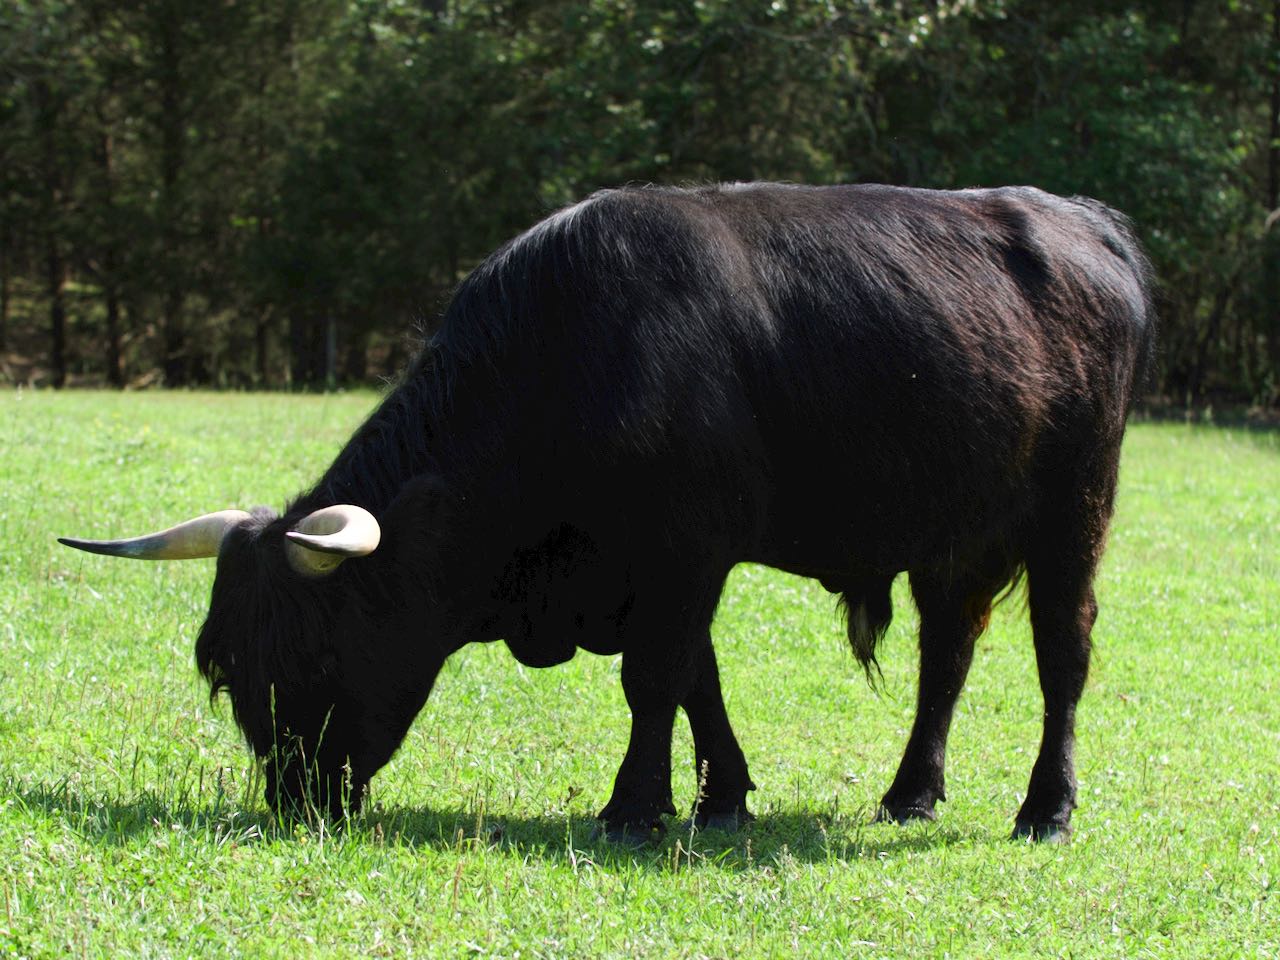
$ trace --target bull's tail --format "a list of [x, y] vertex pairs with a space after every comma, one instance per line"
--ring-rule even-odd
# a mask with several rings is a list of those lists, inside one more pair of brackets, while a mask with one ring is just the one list
[[862, 578], [843, 587], [839, 604], [846, 617], [847, 633], [853, 653], [867, 674], [868, 681], [874, 683], [880, 672], [876, 656], [876, 648], [888, 629], [893, 617], [891, 594], [893, 576]]

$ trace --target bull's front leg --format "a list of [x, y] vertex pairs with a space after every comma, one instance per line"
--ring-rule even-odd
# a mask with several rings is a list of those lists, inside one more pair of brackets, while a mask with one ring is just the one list
[[671, 793], [671, 740], [676, 709], [683, 691], [675, 688], [680, 682], [679, 674], [664, 668], [651, 651], [642, 649], [623, 652], [622, 684], [632, 718], [629, 747], [616, 777], [612, 797], [598, 816], [603, 821], [606, 836], [614, 841], [644, 842], [663, 829], [661, 815], [676, 813]]
[[[633, 719], [628, 749], [615, 781], [612, 797], [600, 813], [607, 837], [641, 843], [662, 829], [662, 814], [675, 814], [671, 789], [671, 753], [673, 724], [678, 706], [694, 707], [690, 716], [699, 750], [715, 744], [707, 757], [719, 776], [719, 758], [727, 756], [722, 734], [728, 727], [727, 717], [718, 723], [714, 705], [723, 710], [709, 637], [710, 625], [729, 566], [706, 564], [694, 569], [682, 566], [664, 556], [660, 575], [636, 579], [636, 601], [622, 630], [622, 685]], [[746, 809], [741, 800], [746, 765], [733, 741], [743, 776], [723, 796], [730, 807]], [[714, 696], [709, 698], [705, 683], [714, 684]]]

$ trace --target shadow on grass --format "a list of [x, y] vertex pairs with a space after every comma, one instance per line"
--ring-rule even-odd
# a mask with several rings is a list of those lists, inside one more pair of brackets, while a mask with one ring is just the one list
[[464, 809], [376, 808], [342, 824], [311, 825], [281, 820], [260, 809], [246, 810], [232, 802], [203, 805], [184, 800], [173, 804], [147, 793], [130, 800], [83, 796], [66, 782], [51, 784], [5, 784], [0, 790], [0, 803], [32, 817], [60, 823], [88, 842], [115, 845], [175, 835], [214, 845], [301, 842], [323, 830], [332, 843], [441, 850], [486, 850], [500, 856], [533, 857], [574, 867], [678, 869], [704, 863], [739, 870], [763, 869], [790, 861], [817, 863], [838, 860], [862, 860], [1002, 840], [965, 825], [927, 824], [904, 826], [871, 823], [869, 812], [833, 816], [814, 811], [778, 811], [765, 814], [733, 834], [714, 830], [691, 832], [672, 819], [665, 834], [639, 846], [614, 843], [596, 835], [595, 818], [573, 813], [556, 816], [488, 816]]
[[744, 870], [766, 868], [788, 860], [815, 863], [843, 860], [873, 859], [909, 851], [923, 851], [990, 841], [984, 834], [939, 824], [900, 826], [871, 823], [870, 814], [831, 816], [813, 811], [775, 811], [760, 815], [747, 826], [733, 833], [713, 830], [691, 832], [679, 819], [668, 819], [666, 832], [647, 843], [632, 845], [611, 842], [597, 835], [597, 820], [581, 815], [534, 817], [477, 816], [462, 810], [394, 809], [371, 812], [359, 828], [386, 838], [388, 842], [444, 849], [469, 845], [508, 850], [515, 855], [579, 865], [585, 858], [597, 867], [634, 866], [666, 870], [705, 861], [724, 868]]
[[61, 823], [84, 839], [98, 843], [123, 844], [141, 836], [157, 836], [172, 832], [201, 835], [216, 843], [256, 841], [273, 836], [283, 838], [291, 835], [293, 829], [262, 810], [247, 811], [220, 797], [211, 805], [194, 804], [186, 799], [170, 802], [146, 791], [131, 800], [87, 796], [79, 792], [66, 780], [50, 784], [5, 782], [0, 789], [0, 804], [7, 808], [15, 807], [30, 816]]

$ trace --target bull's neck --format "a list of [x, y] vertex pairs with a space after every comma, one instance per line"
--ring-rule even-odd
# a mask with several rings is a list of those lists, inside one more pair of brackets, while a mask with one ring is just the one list
[[431, 469], [433, 440], [438, 434], [438, 398], [431, 395], [436, 384], [412, 372], [387, 396], [373, 413], [356, 431], [317, 484], [294, 504], [294, 509], [307, 511], [338, 503], [351, 503], [365, 508], [377, 516], [382, 514], [409, 480]]
[[460, 374], [430, 346], [411, 367], [404, 378], [354, 434], [315, 487], [292, 506], [295, 511], [308, 511], [338, 503], [353, 503], [380, 517], [410, 480], [432, 472], [447, 484], [471, 490], [477, 477], [490, 473], [492, 459], [501, 456], [503, 430], [497, 425], [507, 420], [491, 407], [496, 394], [491, 385], [472, 382], [491, 373], [474, 369]]

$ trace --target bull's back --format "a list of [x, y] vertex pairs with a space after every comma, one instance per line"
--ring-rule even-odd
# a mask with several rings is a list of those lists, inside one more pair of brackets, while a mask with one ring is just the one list
[[1038, 470], [1123, 420], [1141, 336], [1143, 279], [1100, 210], [1030, 190], [939, 192], [877, 187], [809, 188], [750, 185], [723, 189], [614, 191], [554, 217], [497, 254], [465, 285], [447, 319], [444, 341], [472, 375], [493, 377], [472, 412], [477, 423], [502, 422], [504, 437], [485, 442], [505, 457], [550, 464], [542, 483], [523, 477], [522, 511], [534, 500], [590, 524], [632, 523], [631, 533], [718, 539], [743, 558], [814, 570], [856, 558], [867, 567], [896, 570], [954, 545], [994, 535], [1033, 506]]
[[754, 323], [744, 337], [740, 321], [729, 321], [741, 343], [738, 368], [763, 451], [761, 494], [767, 498], [758, 558], [798, 567], [820, 567], [854, 558], [869, 568], [893, 570], [1002, 537], [1036, 507], [1040, 478], [1064, 461], [1089, 455], [1088, 445], [1118, 440], [1146, 330], [1144, 276], [1099, 210], [1029, 190], [934, 192], [876, 188], [785, 190], [740, 191], [721, 199], [723, 215], [735, 227], [752, 262], [739, 282], [753, 284]]

